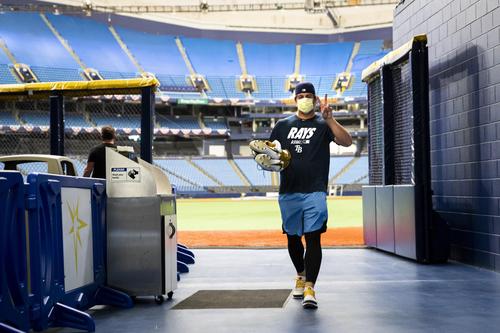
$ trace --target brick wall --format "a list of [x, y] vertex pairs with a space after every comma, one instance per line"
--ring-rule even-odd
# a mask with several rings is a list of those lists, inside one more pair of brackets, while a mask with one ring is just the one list
[[434, 208], [442, 214], [451, 226], [452, 258], [461, 261], [495, 270], [500, 272], [500, 11], [499, 0], [406, 0], [395, 9], [393, 36], [394, 49], [398, 47], [416, 34], [426, 33], [428, 37], [430, 84], [430, 117], [432, 178]]

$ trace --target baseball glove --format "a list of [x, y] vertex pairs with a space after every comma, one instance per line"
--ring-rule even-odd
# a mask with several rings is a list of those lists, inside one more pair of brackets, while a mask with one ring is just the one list
[[264, 170], [268, 171], [272, 171], [279, 172], [285, 169], [289, 164], [291, 159], [291, 155], [289, 151], [281, 149], [280, 143], [276, 140], [272, 142], [265, 140], [252, 140], [249, 145], [254, 155], [254, 159]]

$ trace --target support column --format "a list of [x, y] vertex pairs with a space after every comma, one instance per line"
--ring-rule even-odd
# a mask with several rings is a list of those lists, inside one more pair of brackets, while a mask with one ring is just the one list
[[142, 110], [141, 115], [141, 140], [140, 144], [141, 152], [140, 154], [141, 158], [147, 162], [152, 163], [153, 128], [154, 123], [155, 107], [155, 100], [154, 87], [142, 87], [141, 102], [141, 106]]
[[50, 155], [64, 155], [64, 132], [65, 128], [64, 121], [64, 97], [61, 95], [54, 95], [49, 97], [50, 111]]

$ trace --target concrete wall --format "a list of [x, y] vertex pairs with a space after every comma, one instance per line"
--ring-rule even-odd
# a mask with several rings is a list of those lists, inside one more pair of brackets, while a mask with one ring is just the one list
[[396, 8], [393, 31], [394, 49], [409, 40], [414, 34], [427, 33], [429, 41], [430, 98], [432, 181], [434, 193], [434, 206], [446, 219], [451, 226], [452, 258], [500, 272], [500, 9], [498, 0], [443, 0], [437, 1], [407, 0]]

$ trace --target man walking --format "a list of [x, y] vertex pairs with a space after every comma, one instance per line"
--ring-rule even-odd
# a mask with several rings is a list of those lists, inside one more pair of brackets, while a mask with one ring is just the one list
[[[279, 203], [282, 219], [283, 232], [287, 234], [289, 255], [297, 272], [296, 283], [292, 294], [296, 298], [303, 298], [302, 304], [304, 308], [318, 308], [314, 288], [320, 269], [322, 257], [321, 234], [326, 231], [326, 227], [328, 216], [326, 200], [330, 157], [329, 145], [331, 141], [346, 147], [352, 145], [352, 139], [349, 133], [333, 118], [332, 109], [328, 106], [326, 96], [323, 103], [316, 95], [315, 88], [311, 83], [305, 82], [297, 85], [295, 92], [295, 101], [297, 105], [297, 112], [293, 115], [277, 122], [270, 136], [270, 141], [279, 140], [282, 149], [288, 150], [292, 155], [290, 165], [280, 173]], [[317, 104], [320, 104], [321, 115], [314, 112]], [[306, 246], [305, 250], [302, 241], [304, 235]]]

